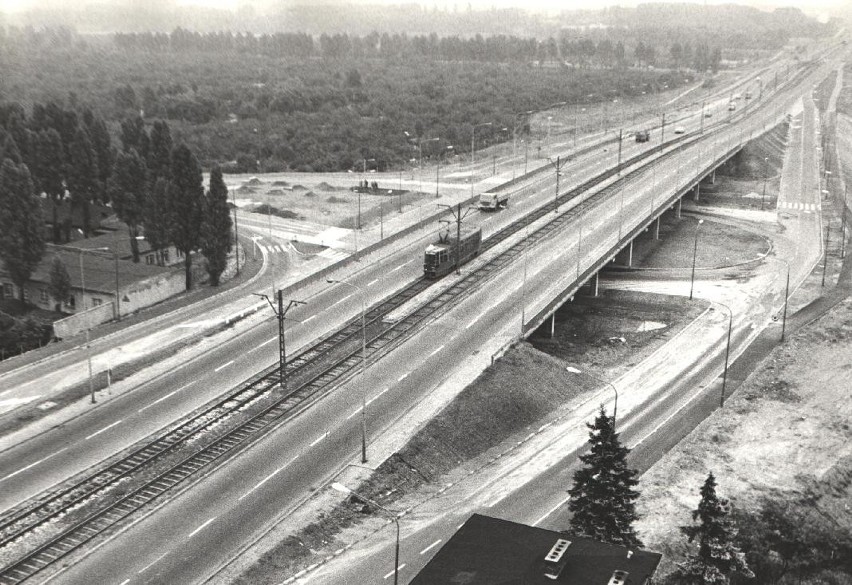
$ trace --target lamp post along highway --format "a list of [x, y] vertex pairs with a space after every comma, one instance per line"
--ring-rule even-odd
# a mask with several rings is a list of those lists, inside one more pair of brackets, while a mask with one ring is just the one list
[[362, 423], [361, 428], [361, 462], [364, 463], [368, 462], [366, 447], [366, 388], [364, 381], [366, 358], [366, 329], [365, 314], [366, 305], [365, 290], [361, 287], [352, 283], [340, 280], [326, 279], [326, 282], [330, 284], [342, 284], [354, 288], [360, 293], [361, 301], [361, 318], [362, 340], [361, 349], [362, 357], [361, 361], [360, 378], [362, 387], [361, 398], [361, 419]]
[[612, 418], [613, 422], [613, 433], [616, 429], [617, 411], [618, 391], [615, 385], [608, 381], [584, 372], [572, 366], [566, 367], [566, 371], [576, 374], [582, 374], [599, 382], [608, 385], [614, 393], [614, 399], [613, 414]]
[[698, 221], [695, 231], [694, 246], [691, 274], [690, 285], [690, 290], [689, 299], [692, 300], [693, 298], [694, 284], [695, 271], [696, 267], [697, 249], [698, 239], [699, 233], [699, 229], [704, 220], [703, 219]]
[[396, 526], [395, 552], [394, 559], [394, 585], [398, 585], [399, 558], [400, 540], [400, 528], [399, 521], [401, 513], [389, 509], [366, 497], [361, 495], [339, 482], [330, 484], [333, 490], [349, 495], [390, 515]]
[[725, 358], [723, 374], [723, 383], [720, 398], [720, 408], [724, 407], [725, 396], [726, 392], [726, 383], [729, 359], [730, 346], [732, 329], [732, 319], [733, 315], [730, 307], [723, 303], [716, 301], [716, 303], [722, 305], [728, 310], [729, 316], [726, 347], [725, 354]]
[[475, 132], [476, 128], [481, 127], [491, 126], [493, 122], [487, 122], [483, 123], [477, 124], [472, 127], [471, 146], [471, 174], [470, 178], [471, 190], [471, 197], [475, 196], [474, 195], [474, 191], [475, 161]]

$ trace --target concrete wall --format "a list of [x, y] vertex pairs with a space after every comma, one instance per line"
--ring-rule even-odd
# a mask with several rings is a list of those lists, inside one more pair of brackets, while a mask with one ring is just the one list
[[183, 270], [178, 269], [135, 283], [122, 289], [120, 306], [122, 315], [137, 311], [185, 291], [185, 278]]
[[55, 337], [61, 338], [67, 338], [86, 330], [87, 328], [91, 329], [101, 323], [107, 322], [113, 319], [114, 315], [114, 305], [110, 302], [75, 314], [60, 320], [54, 322], [53, 325]]

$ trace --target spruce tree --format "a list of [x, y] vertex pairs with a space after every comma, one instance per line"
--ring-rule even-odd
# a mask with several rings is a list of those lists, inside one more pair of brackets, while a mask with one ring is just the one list
[[156, 251], [158, 264], [163, 266], [163, 257], [162, 250], [168, 246], [170, 242], [169, 238], [168, 203], [168, 181], [161, 176], [154, 184], [152, 188], [147, 190], [142, 211], [142, 221], [145, 231], [145, 238], [152, 249]]
[[228, 191], [223, 179], [221, 168], [217, 166], [212, 169], [210, 177], [210, 185], [204, 200], [203, 215], [201, 230], [201, 248], [207, 262], [207, 271], [209, 275], [211, 285], [218, 286], [220, 277], [227, 264], [227, 256], [231, 249], [232, 238], [231, 233], [232, 224], [227, 203]]
[[746, 562], [745, 555], [734, 543], [737, 531], [730, 517], [731, 507], [727, 500], [718, 498], [716, 492], [716, 484], [714, 476], [711, 472], [700, 490], [701, 498], [697, 509], [692, 512], [693, 521], [700, 521], [697, 525], [681, 527], [681, 531], [688, 537], [690, 543], [697, 540], [698, 548], [692, 552], [684, 563], [680, 564], [673, 576], [674, 581], [686, 585], [728, 585], [731, 575], [738, 574], [748, 578], [754, 577]]
[[187, 146], [181, 144], [173, 150], [171, 160], [171, 178], [168, 191], [167, 208], [170, 225], [169, 235], [176, 248], [184, 254], [186, 285], [188, 291], [192, 284], [191, 269], [191, 254], [200, 245], [200, 233], [204, 193], [201, 167], [196, 158]]
[[134, 148], [126, 152], [119, 152], [116, 157], [112, 173], [108, 182], [107, 191], [117, 215], [128, 226], [131, 250], [134, 262], [139, 263], [138, 237], [139, 232], [138, 228], [142, 218], [145, 200], [146, 180], [146, 165]]
[[35, 194], [29, 171], [25, 164], [17, 165], [9, 159], [4, 159], [0, 168], [0, 256], [12, 280], [19, 288], [20, 299], [24, 301], [23, 288], [41, 259], [45, 246], [42, 234], [43, 218], [38, 198]]
[[626, 460], [629, 449], [622, 446], [614, 430], [613, 419], [601, 408], [599, 415], [590, 427], [589, 452], [579, 457], [585, 466], [574, 473], [574, 485], [569, 492], [571, 497], [569, 508], [573, 514], [570, 524], [570, 530], [575, 533], [593, 538], [606, 543], [628, 546], [642, 546], [633, 526], [638, 517], [635, 508], [635, 501], [640, 494], [634, 489], [638, 482], [635, 478], [636, 472], [628, 468]]
[[54, 257], [51, 266], [49, 275], [50, 279], [48, 291], [56, 302], [55, 309], [57, 312], [61, 311], [62, 303], [66, 301], [69, 297], [71, 292], [71, 283], [70, 276], [64, 264], [59, 257]]

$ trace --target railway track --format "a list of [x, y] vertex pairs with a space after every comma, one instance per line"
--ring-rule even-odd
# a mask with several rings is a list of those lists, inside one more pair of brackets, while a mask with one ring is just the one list
[[[0, 550], [22, 544], [24, 540], [37, 540], [39, 529], [51, 522], [66, 522], [55, 529], [55, 535], [30, 544], [17, 560], [0, 570], [0, 584], [19, 583], [39, 573], [114, 528], [136, 512], [151, 505], [155, 500], [265, 435], [292, 415], [299, 405], [344, 381], [360, 362], [360, 319], [353, 320], [288, 361], [289, 392], [279, 387], [277, 365], [264, 370], [235, 391], [205, 407], [139, 446], [84, 476], [0, 516]], [[518, 257], [528, 246], [556, 234], [582, 210], [578, 207], [553, 215], [553, 219], [475, 270], [470, 271], [452, 285], [395, 323], [383, 323], [384, 317], [431, 286], [432, 282], [420, 279], [369, 309], [366, 315], [369, 357], [373, 361], [415, 333], [425, 322], [450, 309], [460, 297], [481, 286]], [[555, 205], [563, 205], [637, 163], [658, 153], [652, 148], [558, 196]], [[554, 210], [548, 203], [484, 240], [481, 251], [488, 250]], [[645, 169], [639, 168], [626, 173], [614, 183], [586, 198], [582, 206], [594, 204]], [[675, 147], [661, 157], [671, 156], [683, 147], [688, 135], [672, 138], [665, 147]], [[727, 124], [720, 122], [704, 128], [707, 137]]]

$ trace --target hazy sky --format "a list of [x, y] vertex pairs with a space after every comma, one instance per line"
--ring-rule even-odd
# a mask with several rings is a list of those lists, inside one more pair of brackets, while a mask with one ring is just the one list
[[[639, 0], [349, 0], [357, 3], [378, 4], [398, 4], [415, 2], [428, 6], [465, 7], [469, 2], [473, 7], [482, 9], [493, 7], [501, 8], [517, 6], [540, 11], [557, 11], [575, 8], [600, 8], [612, 5], [630, 6], [643, 3]], [[746, 2], [737, 2], [733, 0], [696, 0], [690, 3], [705, 3], [709, 4], [738, 3], [769, 9], [781, 6], [797, 5], [807, 12], [812, 13], [818, 8], [838, 8], [847, 4], [850, 0], [798, 0], [794, 2], [786, 2], [782, 0], [750, 0]], [[0, 0], [0, 10], [7, 12], [15, 12], [35, 7], [76, 8], [87, 3], [108, 4], [112, 2], [126, 3], [127, 0], [45, 0]], [[235, 9], [244, 4], [262, 5], [273, 0], [177, 0], [178, 4], [185, 5], [192, 4], [225, 9]], [[290, 0], [303, 4], [312, 0]], [[318, 0], [322, 3], [330, 3], [329, 0]], [[682, 2], [686, 0], [674, 0]]]

